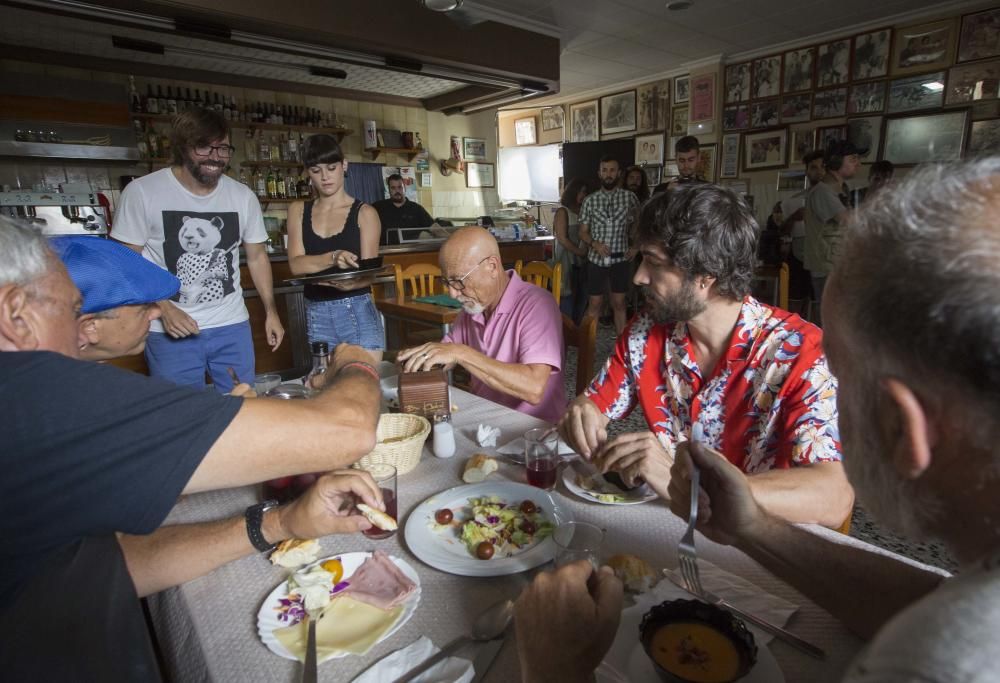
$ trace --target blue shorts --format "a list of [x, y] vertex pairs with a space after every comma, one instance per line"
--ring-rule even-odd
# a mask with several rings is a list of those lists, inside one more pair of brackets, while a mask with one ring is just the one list
[[348, 343], [372, 350], [382, 350], [386, 347], [383, 322], [370, 293], [341, 299], [322, 301], [307, 300], [307, 334], [309, 342], [324, 341], [328, 343], [332, 353], [338, 343]]
[[163, 332], [150, 332], [146, 343], [145, 356], [151, 375], [169, 380], [179, 385], [198, 387], [204, 387], [206, 371], [211, 378], [215, 389], [224, 395], [233, 389], [233, 383], [227, 368], [232, 368], [242, 382], [253, 384], [255, 373], [255, 361], [251, 331], [249, 320], [236, 324], [201, 330], [197, 335], [176, 339]]

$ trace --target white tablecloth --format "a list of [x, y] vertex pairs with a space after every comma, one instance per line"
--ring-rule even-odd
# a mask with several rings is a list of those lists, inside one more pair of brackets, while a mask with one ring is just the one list
[[[170, 676], [182, 683], [197, 681], [298, 681], [300, 665], [270, 653], [256, 635], [256, 616], [264, 598], [288, 573], [260, 556], [251, 556], [223, 567], [209, 575], [151, 597], [148, 601], [156, 633]], [[468, 631], [475, 616], [485, 607], [502, 598], [515, 596], [530, 577], [469, 578], [449, 575], [423, 564], [408, 550], [401, 531], [388, 540], [372, 541], [360, 535], [323, 537], [323, 554], [376, 549], [405, 558], [419, 573], [422, 590], [421, 604], [413, 616], [397, 633], [362, 657], [350, 656], [328, 662], [320, 666], [320, 680], [348, 681], [376, 660], [426, 634], [439, 646]], [[776, 640], [769, 645], [789, 683], [835, 681], [862, 643], [825, 612], [738, 551], [697, 536], [698, 555], [801, 607], [788, 623], [791, 630], [827, 651], [827, 661], [814, 660]], [[398, 479], [400, 528], [411, 509], [436, 492], [461, 484], [461, 470], [467, 455], [483, 451], [475, 443], [475, 427], [482, 422], [501, 427], [500, 445], [539, 425], [540, 421], [461, 391], [453, 392], [459, 410], [453, 415], [458, 450], [455, 458], [440, 460], [431, 455], [429, 439], [420, 465]], [[577, 519], [596, 523], [608, 530], [603, 556], [633, 552], [656, 566], [676, 567], [675, 546], [686, 525], [659, 501], [637, 506], [608, 506], [585, 502], [565, 490], [560, 482], [556, 494]], [[182, 499], [171, 514], [168, 523], [216, 520], [240, 514], [258, 499], [255, 489], [249, 488], [197, 494]], [[486, 679], [492, 682], [519, 681], [514, 635], [510, 636]], [[523, 469], [503, 463], [494, 477], [524, 482]], [[840, 541], [881, 551], [835, 533], [816, 530]]]

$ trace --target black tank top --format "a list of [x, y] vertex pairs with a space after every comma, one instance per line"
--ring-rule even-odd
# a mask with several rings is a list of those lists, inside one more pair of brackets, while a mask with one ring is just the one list
[[[355, 199], [349, 211], [343, 230], [330, 237], [321, 237], [313, 230], [312, 215], [313, 201], [306, 201], [303, 212], [303, 242], [306, 255], [316, 255], [329, 253], [338, 250], [346, 250], [361, 258], [361, 238], [358, 217], [359, 212], [364, 203], [359, 199]], [[369, 294], [371, 287], [360, 289], [343, 291], [333, 287], [306, 283], [304, 287], [304, 294], [307, 299], [317, 301], [334, 300]]]

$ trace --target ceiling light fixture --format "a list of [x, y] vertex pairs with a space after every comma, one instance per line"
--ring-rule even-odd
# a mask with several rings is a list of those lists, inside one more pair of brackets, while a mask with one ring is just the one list
[[438, 12], [449, 12], [458, 9], [463, 4], [463, 0], [421, 0], [421, 4], [427, 9]]
[[668, 10], [677, 11], [686, 10], [690, 8], [694, 4], [693, 0], [672, 0], [666, 3], [666, 7]]

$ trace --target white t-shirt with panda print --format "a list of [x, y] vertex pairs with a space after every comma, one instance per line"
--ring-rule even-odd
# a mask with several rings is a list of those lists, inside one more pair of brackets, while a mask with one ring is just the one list
[[[182, 186], [169, 167], [133, 181], [126, 187], [114, 218], [112, 237], [125, 243], [143, 246], [143, 257], [178, 276], [182, 287], [172, 301], [196, 321], [201, 329], [231, 325], [248, 319], [249, 315], [243, 300], [239, 268], [239, 247], [242, 242], [261, 243], [267, 240], [259, 200], [246, 186], [226, 176], [221, 176], [215, 190], [207, 196], [195, 195]], [[163, 332], [162, 324], [157, 320], [151, 323], [151, 331]]]

